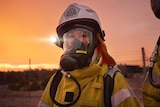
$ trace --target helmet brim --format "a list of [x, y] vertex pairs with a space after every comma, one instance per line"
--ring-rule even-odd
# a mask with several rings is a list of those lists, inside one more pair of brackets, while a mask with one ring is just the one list
[[58, 26], [56, 30], [59, 37], [60, 38], [62, 38], [63, 34], [74, 27], [74, 25], [79, 24], [80, 25], [84, 25], [89, 27], [93, 29], [95, 33], [96, 32], [99, 32], [104, 40], [104, 36], [99, 25], [95, 20], [91, 19], [83, 18], [84, 19], [80, 18], [82, 19], [77, 19], [68, 21]]

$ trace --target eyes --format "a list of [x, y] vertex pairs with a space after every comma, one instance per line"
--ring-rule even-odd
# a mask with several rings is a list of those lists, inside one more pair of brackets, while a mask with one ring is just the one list
[[88, 38], [87, 32], [83, 31], [73, 31], [75, 32], [68, 33], [67, 37], [68, 39], [72, 39], [76, 38], [80, 40], [83, 40], [84, 38]]
[[87, 29], [81, 28], [74, 28], [76, 29], [71, 29], [71, 30], [65, 33], [64, 32], [63, 39], [63, 46], [64, 50], [70, 50], [76, 47], [76, 49], [81, 49], [83, 46], [83, 49], [87, 49], [90, 44], [91, 46], [92, 40], [92, 36], [93, 36], [91, 31]]

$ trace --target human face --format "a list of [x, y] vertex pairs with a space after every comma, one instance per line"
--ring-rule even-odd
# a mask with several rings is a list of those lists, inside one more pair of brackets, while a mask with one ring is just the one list
[[89, 45], [91, 44], [92, 36], [92, 32], [89, 30], [82, 28], [75, 28], [77, 29], [72, 29], [67, 32], [63, 35], [64, 44], [63, 45], [64, 51], [69, 51], [73, 49], [78, 50], [87, 50], [88, 46]]

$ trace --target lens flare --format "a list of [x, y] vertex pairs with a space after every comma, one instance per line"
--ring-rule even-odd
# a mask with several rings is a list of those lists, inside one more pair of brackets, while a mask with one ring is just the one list
[[53, 35], [50, 39], [51, 42], [55, 44], [58, 42], [56, 37], [54, 36]]

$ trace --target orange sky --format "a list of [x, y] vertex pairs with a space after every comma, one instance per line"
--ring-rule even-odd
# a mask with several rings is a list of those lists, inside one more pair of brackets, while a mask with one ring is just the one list
[[0, 50], [0, 67], [6, 63], [9, 68], [19, 67], [20, 64], [22, 68], [28, 63], [30, 57], [32, 65], [39, 64], [41, 66], [40, 64], [49, 64], [51, 68], [56, 66], [57, 67], [59, 63], [59, 58], [63, 51], [59, 48], [52, 44], [49, 39], [52, 35], [56, 35], [56, 28], [58, 24], [58, 21], [61, 15], [68, 5], [68, 4], [76, 2], [78, 3], [85, 4], [94, 9], [98, 14], [101, 20], [101, 24], [106, 33], [106, 43], [109, 53], [114, 57], [118, 64], [121, 63], [131, 64], [142, 65], [141, 57], [141, 47], [145, 47], [146, 57], [149, 58], [153, 50], [159, 35], [160, 35], [160, 21], [154, 15], [151, 9], [150, 4], [150, 0], [91, 0], [30, 0], [0, 0]]

